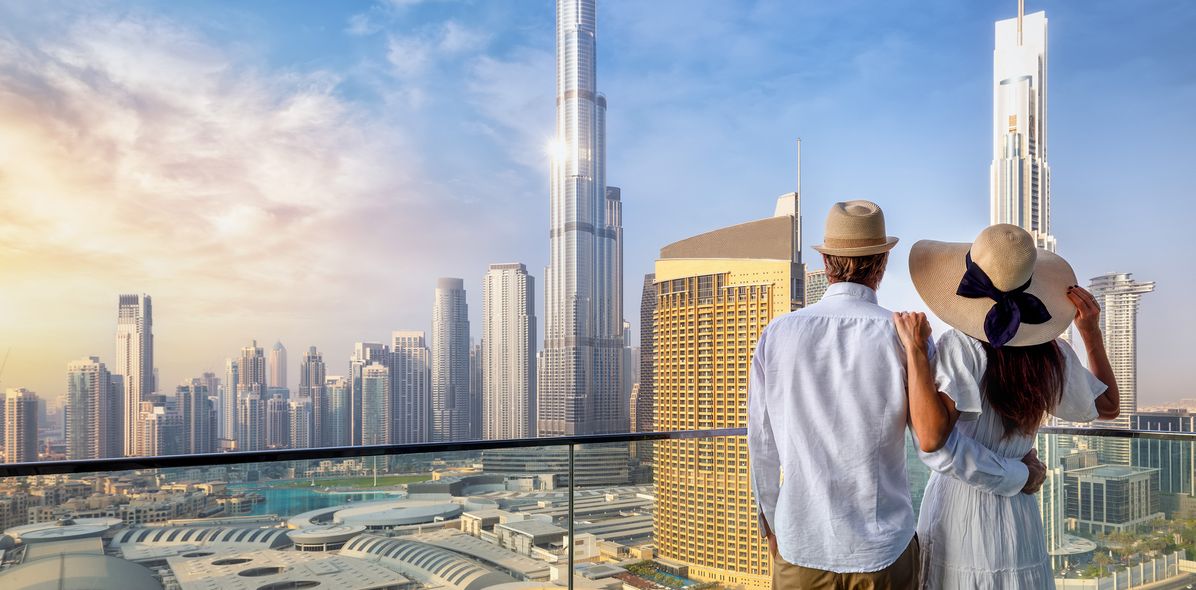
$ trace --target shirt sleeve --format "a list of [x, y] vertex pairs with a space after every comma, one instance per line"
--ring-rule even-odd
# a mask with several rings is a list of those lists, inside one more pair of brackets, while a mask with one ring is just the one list
[[937, 347], [934, 361], [935, 383], [938, 390], [952, 399], [961, 415], [959, 420], [975, 420], [982, 411], [983, 405], [980, 381], [983, 375], [986, 361], [974, 345], [969, 337], [955, 330], [949, 330], [940, 337]]
[[1062, 339], [1056, 341], [1064, 359], [1065, 369], [1065, 377], [1060, 402], [1051, 414], [1063, 420], [1074, 422], [1091, 422], [1100, 416], [1094, 401], [1107, 390], [1108, 386], [1101, 381], [1085, 367], [1072, 347]]
[[775, 509], [779, 494], [780, 474], [780, 460], [774, 436], [765, 396], [766, 377], [765, 356], [767, 329], [761, 335], [757, 343], [751, 364], [748, 397], [748, 423], [747, 432], [752, 488], [758, 505], [761, 533], [773, 529]]
[[[933, 470], [947, 476], [953, 477], [971, 486], [986, 492], [1004, 496], [1015, 496], [1023, 489], [1029, 476], [1028, 467], [1018, 458], [1009, 458], [1000, 456], [954, 427], [943, 447], [931, 453], [926, 453], [919, 450], [919, 456], [923, 463]], [[910, 430], [915, 439], [915, 448], [917, 448], [916, 435]]]

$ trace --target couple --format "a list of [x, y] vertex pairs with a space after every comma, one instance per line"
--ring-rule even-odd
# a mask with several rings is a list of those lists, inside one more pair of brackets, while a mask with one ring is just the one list
[[[924, 313], [891, 313], [877, 304], [877, 293], [895, 238], [886, 235], [882, 209], [867, 200], [836, 203], [829, 215], [821, 251], [830, 284], [821, 302], [773, 320], [760, 335], [751, 367], [748, 437], [753, 487], [773, 560], [774, 589], [1045, 589], [1055, 587], [1035, 494], [1045, 478], [1045, 468], [1031, 448], [1040, 424], [1048, 414], [1074, 423], [1113, 418], [1119, 414], [1119, 395], [1100, 332], [1099, 307], [1093, 296], [1079, 286], [1067, 261], [1035, 246], [1032, 235], [1013, 225], [995, 225], [984, 230], [973, 244], [920, 241], [912, 247], [909, 266], [915, 288], [931, 311], [952, 328], [934, 342]], [[923, 462], [933, 470], [916, 528], [906, 473], [904, 432], [911, 428]], [[1061, 336], [1074, 320], [1087, 351], [1089, 371]]]

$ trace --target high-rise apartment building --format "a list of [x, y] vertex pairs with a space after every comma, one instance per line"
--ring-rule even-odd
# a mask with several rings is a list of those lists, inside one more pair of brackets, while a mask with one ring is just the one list
[[611, 432], [627, 428], [627, 408], [622, 405], [622, 260], [621, 193], [616, 187], [607, 187], [605, 130], [606, 98], [597, 92], [596, 44], [597, 22], [595, 0], [556, 0], [556, 131], [551, 164], [549, 263], [545, 272], [545, 333], [540, 370], [537, 418], [538, 434], [547, 436]]
[[[1154, 290], [1155, 282], [1140, 282], [1134, 279], [1130, 273], [1109, 273], [1091, 279], [1088, 289], [1094, 296], [1101, 308], [1101, 328], [1106, 351], [1117, 382], [1120, 398], [1120, 415], [1117, 419], [1097, 424], [1115, 428], [1129, 428], [1132, 413], [1137, 412], [1137, 317], [1141, 296]], [[1120, 465], [1129, 465], [1131, 461], [1131, 442], [1127, 439], [1100, 440], [1100, 453], [1102, 461]]]
[[431, 441], [431, 413], [430, 352], [427, 346], [424, 331], [397, 331], [392, 333], [390, 375], [393, 392], [393, 406], [392, 419], [395, 444], [421, 443]]
[[364, 370], [367, 366], [379, 364], [386, 365], [389, 361], [389, 350], [386, 344], [370, 342], [357, 342], [355, 346], [353, 355], [350, 360], [349, 395], [350, 444], [357, 445], [363, 444], [363, 425], [366, 418], [363, 414], [363, 378]]
[[806, 275], [805, 296], [805, 306], [813, 305], [821, 300], [829, 285], [828, 278], [824, 269], [807, 271]]
[[239, 428], [239, 407], [237, 392], [239, 380], [239, 372], [238, 361], [234, 359], [225, 359], [225, 378], [218, 391], [218, 434], [221, 450], [231, 448], [237, 436]]
[[[189, 454], [213, 453], [217, 450], [215, 429], [216, 417], [210, 399], [207, 378], [192, 379], [178, 386], [176, 390], [176, 404], [182, 420], [182, 433], [181, 452]], [[212, 374], [206, 372], [205, 377]]]
[[470, 410], [469, 439], [474, 440], [482, 439], [484, 430], [483, 419], [483, 404], [484, 384], [483, 361], [483, 347], [481, 343], [473, 343], [471, 338], [469, 350], [470, 400]]
[[266, 447], [275, 449], [286, 448], [290, 445], [291, 436], [290, 429], [291, 421], [289, 400], [280, 394], [274, 394], [266, 402]]
[[287, 388], [287, 351], [284, 345], [279, 340], [273, 346], [269, 354], [268, 365], [269, 365], [267, 387], [276, 388]]
[[[654, 272], [644, 276], [641, 298], [640, 319], [640, 367], [637, 391], [633, 393], [635, 410], [631, 413], [631, 431], [636, 432], [649, 432], [654, 430], [654, 376], [655, 336], [654, 332], [657, 297]], [[640, 445], [649, 449], [649, 453], [641, 453], [640, 459], [650, 461], [650, 445]]]
[[314, 406], [312, 398], [299, 397], [288, 401], [288, 416], [290, 421], [288, 431], [290, 437], [289, 446], [296, 449], [318, 447], [315, 443], [314, 416]]
[[392, 442], [391, 435], [392, 428], [391, 419], [391, 381], [388, 366], [381, 364], [373, 364], [364, 367], [362, 374], [362, 445], [371, 445], [388, 444]]
[[38, 457], [38, 398], [33, 392], [23, 388], [7, 389], [5, 397], [0, 401], [4, 406], [4, 458], [7, 463], [29, 462], [36, 461]]
[[1101, 308], [1101, 327], [1105, 346], [1117, 383], [1120, 396], [1121, 416], [1107, 424], [1121, 428], [1128, 428], [1131, 413], [1137, 412], [1137, 316], [1142, 295], [1152, 292], [1155, 287], [1155, 282], [1140, 282], [1134, 279], [1130, 273], [1110, 273], [1091, 279], [1088, 289], [1095, 297]]
[[996, 22], [993, 76], [993, 98], [991, 186], [990, 195], [992, 224], [1005, 223], [1019, 226], [1033, 234], [1038, 247], [1055, 252], [1056, 243], [1050, 227], [1050, 171], [1047, 159], [1047, 19], [1044, 11], [1023, 16], [1020, 3], [1017, 18], [1001, 20]]
[[315, 346], [311, 346], [304, 355], [301, 363], [298, 389], [297, 394], [299, 398], [312, 397], [311, 388], [314, 386], [318, 387], [323, 385], [326, 375], [326, 366], [321, 354]]
[[139, 414], [141, 441], [141, 446], [138, 450], [138, 456], [164, 456], [184, 453], [184, 425], [182, 415], [169, 405], [164, 395], [152, 394], [142, 401]]
[[534, 277], [528, 274], [524, 263], [491, 264], [483, 280], [483, 342], [481, 366], [483, 387], [482, 436], [486, 439], [528, 438], [536, 435], [535, 403], [536, 385], [536, 331]]
[[72, 460], [105, 458], [122, 456], [125, 452], [123, 419], [126, 414], [123, 410], [126, 389], [123, 376], [110, 374], [105, 364], [96, 357], [88, 357], [67, 364], [67, 395], [65, 403], [65, 431], [67, 458]]
[[468, 308], [462, 278], [440, 278], [437, 283], [433, 311], [431, 341], [431, 373], [433, 440], [440, 441], [464, 440], [469, 438], [471, 418], [470, 414], [471, 404], [469, 363], [470, 347]]
[[352, 444], [351, 395], [351, 385], [350, 380], [340, 376], [327, 376], [323, 385], [324, 402], [321, 408], [323, 415], [321, 419], [321, 428], [317, 431], [323, 446], [333, 447], [346, 446]]
[[[798, 254], [801, 227], [794, 198], [773, 217], [712, 231], [663, 247], [655, 269], [657, 293], [655, 320], [655, 424], [660, 431], [746, 427], [749, 372], [754, 347], [766, 324], [799, 306], [804, 295], [791, 292], [802, 288], [804, 273]], [[747, 441], [741, 437], [656, 441], [654, 466], [657, 501], [654, 516], [655, 542], [662, 557], [688, 564], [690, 577], [732, 586], [764, 589], [770, 586], [770, 560], [758, 526], [757, 509], [751, 493]]]
[[138, 431], [140, 402], [155, 391], [152, 321], [152, 305], [150, 295], [123, 294], [118, 297], [118, 313], [116, 331], [116, 361], [111, 373], [122, 376], [125, 389], [123, 396], [123, 455], [135, 456], [141, 446], [140, 435]]
[[236, 451], [254, 451], [263, 450], [267, 447], [266, 402], [259, 393], [247, 393], [238, 396], [238, 428], [236, 442]]
[[267, 359], [263, 349], [253, 340], [250, 345], [242, 348], [235, 365], [236, 391], [235, 420], [236, 446], [237, 450], [260, 450], [266, 448], [266, 404], [269, 398], [267, 394], [267, 376], [268, 372]]

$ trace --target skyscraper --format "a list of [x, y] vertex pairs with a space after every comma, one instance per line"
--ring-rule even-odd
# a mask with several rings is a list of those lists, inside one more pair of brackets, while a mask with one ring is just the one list
[[386, 344], [370, 342], [357, 342], [355, 346], [353, 355], [350, 360], [349, 393], [349, 414], [350, 440], [349, 444], [358, 445], [362, 444], [363, 423], [365, 419], [363, 415], [363, 380], [364, 369], [368, 366], [378, 364], [385, 364], [389, 362], [389, 350]]
[[284, 345], [279, 341], [273, 345], [269, 355], [269, 373], [268, 386], [276, 388], [287, 388], [287, 351]]
[[421, 331], [397, 331], [392, 333], [392, 343], [390, 373], [392, 383], [394, 411], [391, 416], [395, 438], [393, 442], [397, 444], [428, 442], [431, 438], [431, 414], [430, 353], [425, 340], [425, 333]]
[[371, 445], [388, 444], [392, 442], [391, 437], [391, 386], [389, 370], [386, 365], [374, 364], [364, 367], [362, 375], [362, 445]]
[[1050, 227], [1050, 171], [1047, 159], [1047, 19], [1043, 11], [1023, 16], [1021, 2], [1017, 18], [996, 21], [993, 78], [992, 164], [990, 172], [991, 182], [991, 224], [1006, 223], [1021, 227], [1034, 235], [1037, 246], [1053, 252], [1057, 246]]
[[[655, 269], [657, 292], [655, 339], [655, 426], [662, 431], [745, 427], [750, 361], [759, 335], [771, 320], [798, 307], [804, 295], [792, 293], [805, 282], [792, 280], [805, 272], [797, 256], [800, 232], [795, 199], [782, 197], [777, 216], [712, 231], [663, 247]], [[656, 441], [654, 466], [657, 501], [654, 517], [655, 540], [661, 556], [688, 564], [690, 578], [760, 589], [770, 587], [769, 556], [758, 527], [757, 510], [751, 493], [746, 440], [741, 437], [715, 441], [706, 439]]]
[[218, 433], [221, 449], [231, 448], [238, 435], [239, 425], [239, 407], [237, 391], [240, 378], [239, 373], [238, 361], [234, 359], [225, 359], [225, 378], [218, 391], [219, 404]]
[[491, 264], [483, 280], [483, 343], [481, 364], [483, 389], [482, 436], [485, 440], [535, 437], [536, 351], [536, 332], [534, 278], [528, 274], [524, 263]]
[[266, 420], [267, 361], [263, 349], [253, 340], [250, 345], [242, 348], [236, 366], [236, 382], [237, 420], [236, 437], [238, 450], [260, 450], [266, 447]]
[[267, 444], [266, 411], [266, 402], [257, 392], [239, 396], [238, 403], [238, 428], [235, 448], [239, 451], [256, 451], [265, 449]]
[[311, 397], [311, 387], [316, 386], [323, 386], [326, 374], [326, 366], [323, 360], [322, 355], [315, 346], [311, 346], [304, 355], [301, 363], [298, 390], [297, 394], [299, 398]]
[[268, 448], [288, 448], [291, 439], [290, 428], [291, 421], [289, 401], [280, 394], [274, 394], [266, 402], [266, 444]]
[[1120, 396], [1121, 416], [1103, 425], [1119, 428], [1128, 428], [1131, 414], [1137, 412], [1137, 317], [1141, 296], [1155, 289], [1155, 282], [1140, 282], [1132, 278], [1132, 273], [1111, 273], [1092, 278], [1088, 288], [1095, 297], [1101, 308], [1101, 327], [1105, 346], [1117, 383]]
[[[214, 430], [216, 419], [209, 397], [209, 390], [204, 378], [190, 380], [178, 386], [176, 390], [176, 402], [182, 421], [182, 437], [181, 452], [189, 454], [199, 454], [216, 452], [216, 438]], [[205, 372], [205, 376], [213, 374]]]
[[324, 414], [321, 420], [322, 427], [318, 432], [323, 446], [336, 447], [350, 445], [352, 441], [351, 402], [351, 388], [350, 381], [344, 377], [338, 376], [329, 376], [325, 378], [324, 388], [325, 402], [322, 408]]
[[627, 410], [622, 404], [621, 379], [622, 351], [622, 264], [621, 191], [606, 185], [605, 154], [605, 130], [606, 98], [596, 91], [596, 0], [556, 0], [556, 132], [552, 151], [550, 201], [550, 260], [545, 272], [545, 336], [540, 371], [537, 419], [539, 435], [566, 435], [609, 432], [626, 428]]
[[[655, 336], [654, 331], [657, 300], [657, 291], [654, 272], [644, 275], [641, 299], [640, 320], [640, 376], [635, 397], [635, 409], [632, 418], [632, 432], [649, 432], [654, 430], [654, 374]], [[651, 460], [650, 454], [639, 453], [641, 460]], [[651, 445], [640, 445], [650, 453]]]
[[5, 407], [3, 416], [5, 423], [4, 434], [5, 462], [12, 463], [37, 461], [38, 455], [38, 398], [33, 392], [23, 388], [8, 389], [5, 397], [1, 401]]
[[141, 439], [141, 446], [138, 451], [138, 456], [163, 456], [184, 453], [184, 435], [185, 429], [181, 414], [169, 406], [164, 395], [152, 394], [142, 401], [139, 414]]
[[829, 285], [825, 269], [819, 269], [806, 272], [805, 303], [806, 306], [812, 305], [820, 301]]
[[299, 449], [320, 446], [314, 442], [316, 432], [314, 428], [314, 407], [312, 397], [301, 397], [288, 401], [288, 415], [290, 420], [289, 429], [290, 440], [289, 447]]
[[138, 429], [140, 403], [150, 394], [156, 391], [154, 380], [154, 366], [151, 299], [149, 295], [123, 294], [118, 297], [118, 313], [116, 331], [116, 361], [112, 373], [123, 376], [125, 390], [123, 396], [124, 415], [123, 420], [123, 455], [135, 457], [141, 445]]
[[483, 343], [474, 343], [471, 338], [469, 349], [470, 401], [470, 410], [469, 439], [478, 440], [483, 438], [484, 427], [483, 422], [483, 404], [484, 384], [483, 361]]
[[95, 459], [121, 456], [125, 451], [123, 419], [126, 414], [121, 407], [126, 393], [123, 376], [110, 374], [105, 364], [96, 357], [89, 357], [67, 363], [67, 394], [65, 408], [65, 433], [68, 459]]
[[462, 278], [439, 278], [435, 292], [432, 323], [431, 346], [431, 368], [433, 441], [454, 441], [469, 439], [470, 417], [469, 331], [468, 308]]

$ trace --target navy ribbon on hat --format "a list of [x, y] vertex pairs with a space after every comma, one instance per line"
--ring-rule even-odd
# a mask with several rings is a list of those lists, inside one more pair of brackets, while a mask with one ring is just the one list
[[993, 348], [1001, 348], [1015, 337], [1022, 323], [1034, 325], [1046, 323], [1052, 317], [1043, 302], [1037, 296], [1025, 292], [1031, 283], [1032, 279], [1019, 287], [1007, 292], [996, 288], [984, 270], [973, 262], [969, 251], [966, 257], [967, 268], [957, 290], [956, 294], [963, 297], [976, 299], [989, 298], [996, 301], [985, 317], [984, 326], [985, 336]]

